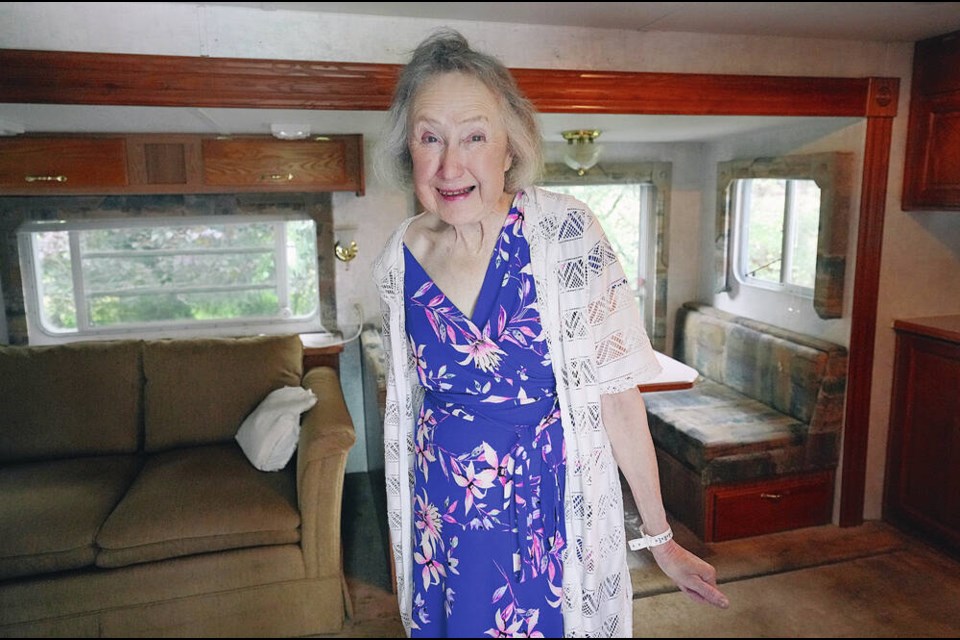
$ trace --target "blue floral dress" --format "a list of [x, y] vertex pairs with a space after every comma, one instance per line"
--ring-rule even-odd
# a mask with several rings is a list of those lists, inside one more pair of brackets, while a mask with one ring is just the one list
[[562, 637], [562, 552], [565, 546], [563, 502], [565, 462], [561, 419], [554, 376], [537, 306], [527, 243], [523, 236], [523, 215], [514, 204], [503, 225], [472, 317], [466, 317], [441, 291], [411, 253], [404, 246], [405, 273], [404, 294], [407, 334], [425, 394], [415, 433], [415, 481], [413, 497], [414, 544], [412, 637]]

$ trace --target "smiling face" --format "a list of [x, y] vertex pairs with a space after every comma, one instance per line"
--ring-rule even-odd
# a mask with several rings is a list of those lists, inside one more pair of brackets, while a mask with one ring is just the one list
[[508, 151], [508, 141], [497, 98], [482, 82], [464, 74], [452, 72], [439, 75], [425, 83], [416, 96], [410, 113], [409, 146], [413, 163], [413, 181], [416, 194], [423, 206], [429, 211], [438, 214], [445, 223], [456, 225], [476, 223], [499, 209], [501, 200], [512, 198], [504, 193], [505, 174], [512, 164], [512, 158]]

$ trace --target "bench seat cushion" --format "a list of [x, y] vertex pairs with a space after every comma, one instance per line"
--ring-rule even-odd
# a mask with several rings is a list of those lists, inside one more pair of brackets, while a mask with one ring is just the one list
[[195, 554], [256, 546], [295, 543], [300, 540], [300, 519], [296, 501], [295, 464], [279, 472], [262, 472], [253, 467], [235, 442], [223, 444], [171, 450], [151, 455], [130, 490], [107, 520], [96, 540], [100, 548], [95, 562], [99, 567], [110, 568]]
[[93, 565], [96, 553], [95, 539], [101, 526], [133, 482], [140, 465], [136, 455], [87, 457], [0, 466], [0, 579], [5, 579], [75, 569]]
[[652, 437], [657, 446], [699, 474], [704, 485], [742, 481], [815, 469], [836, 459], [834, 434], [823, 434], [825, 440], [812, 448], [814, 452], [822, 451], [823, 455], [811, 455], [808, 446], [809, 430], [807, 425], [741, 393], [707, 378], [701, 378], [692, 389], [653, 393], [644, 395]]

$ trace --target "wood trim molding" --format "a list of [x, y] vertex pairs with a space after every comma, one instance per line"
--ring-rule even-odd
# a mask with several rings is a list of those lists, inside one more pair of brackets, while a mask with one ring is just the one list
[[0, 85], [0, 102], [27, 103], [189, 107], [279, 108], [331, 110], [386, 110], [390, 105], [399, 65], [272, 60], [18, 50], [0, 50], [0, 67], [5, 70]]
[[[892, 124], [897, 113], [899, 80], [895, 78], [847, 78], [612, 72], [540, 69], [513, 69], [520, 86], [540, 112], [700, 115], [754, 115], [863, 117], [867, 120], [852, 324], [847, 395], [840, 502], [840, 525], [853, 526], [862, 522], [881, 247]], [[401, 65], [382, 64], [137, 55], [0, 49], [0, 102], [21, 103], [309, 109], [328, 110], [387, 110]]]
[[[0, 102], [20, 103], [351, 110], [387, 110], [401, 65], [387, 64], [141, 55], [4, 49], [0, 51], [0, 67], [5, 71], [0, 86]], [[513, 69], [514, 74], [521, 88], [541, 112], [706, 115], [865, 116], [869, 79], [847, 78], [610, 72], [542, 69]]]
[[884, 215], [886, 206], [887, 179], [892, 130], [892, 117], [868, 117], [865, 145], [856, 259], [850, 342], [848, 360], [848, 372], [842, 456], [842, 470], [839, 517], [839, 526], [857, 526], [863, 522], [863, 514], [868, 436], [869, 432], [876, 326], [876, 313], [878, 300]]

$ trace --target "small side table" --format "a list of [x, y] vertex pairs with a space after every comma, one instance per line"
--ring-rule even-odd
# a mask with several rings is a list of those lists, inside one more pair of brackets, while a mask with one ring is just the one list
[[305, 372], [311, 368], [319, 366], [331, 366], [339, 376], [339, 355], [344, 349], [342, 338], [339, 334], [318, 333], [305, 333], [300, 335], [303, 346], [303, 368]]

